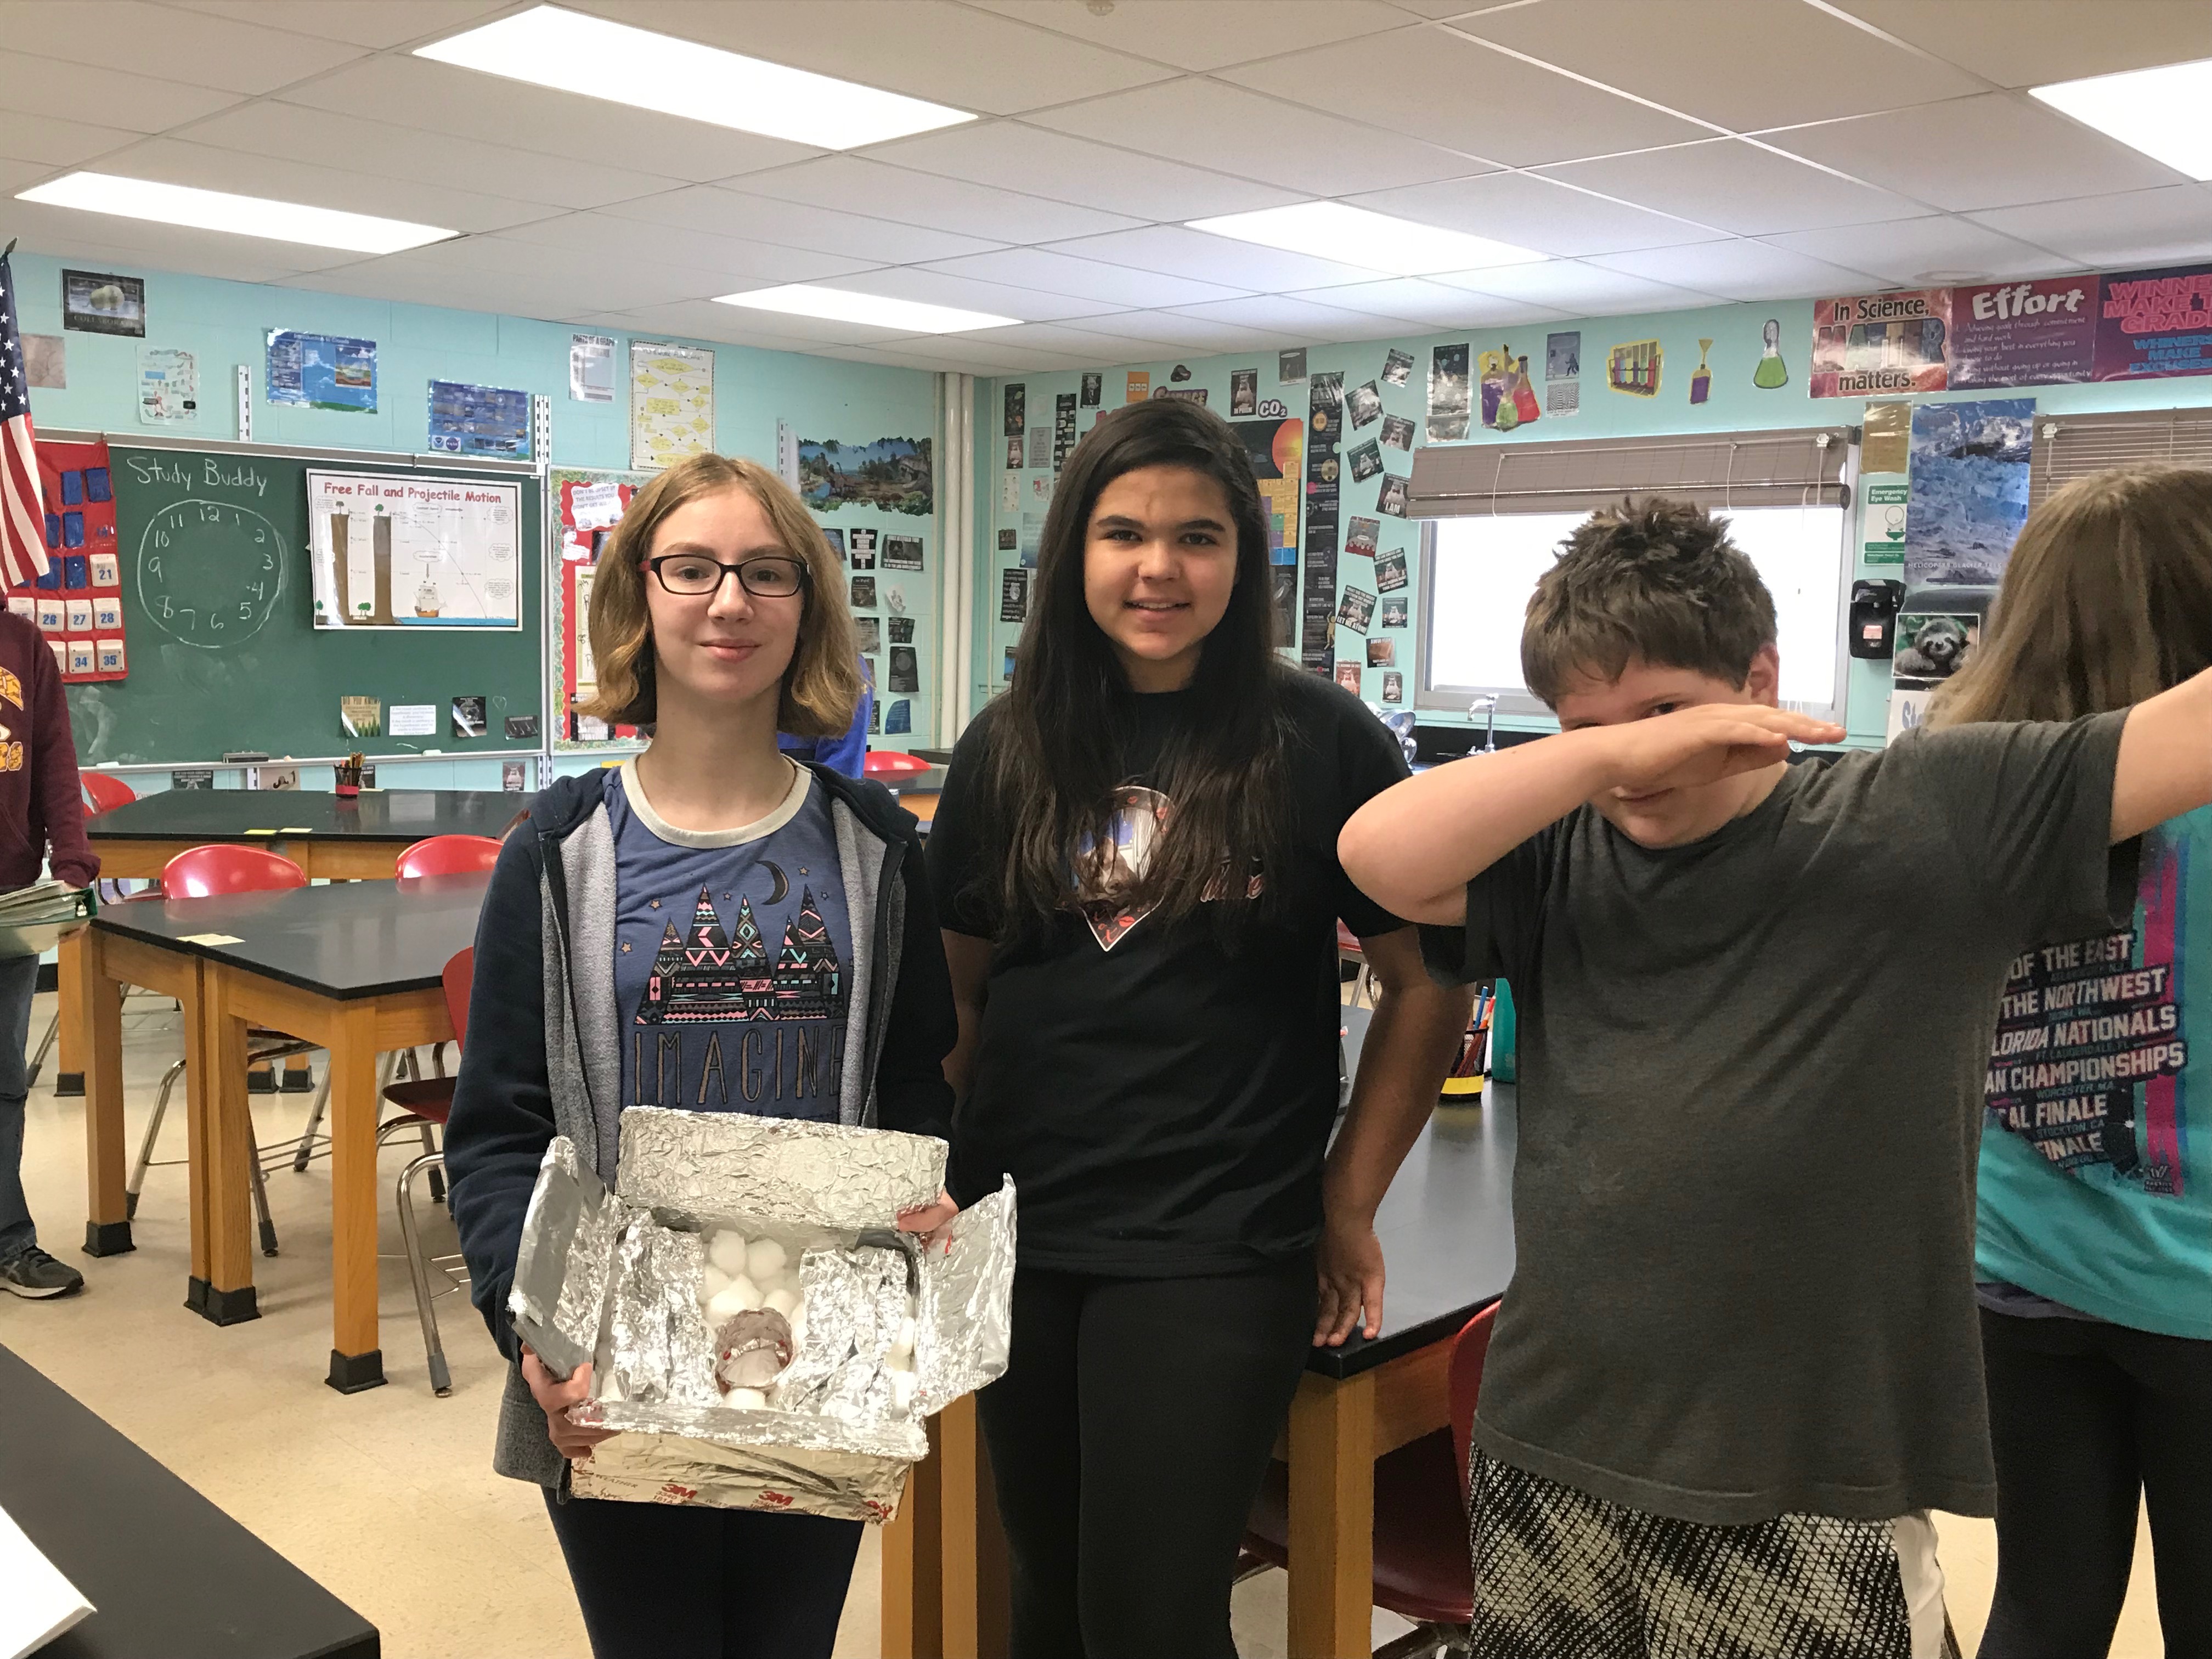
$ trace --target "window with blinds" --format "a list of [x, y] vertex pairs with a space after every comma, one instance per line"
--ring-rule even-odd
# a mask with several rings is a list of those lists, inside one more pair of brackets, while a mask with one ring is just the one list
[[1838, 427], [1584, 441], [1433, 446], [1415, 452], [1409, 489], [1409, 514], [1415, 518], [1443, 518], [1478, 514], [1588, 512], [1631, 495], [1656, 494], [1691, 500], [1712, 510], [1765, 506], [1847, 506], [1850, 496], [1844, 476], [1850, 433]]
[[2212, 408], [2188, 408], [2043, 417], [2038, 420], [2031, 461], [2030, 488], [2031, 511], [2055, 490], [2079, 477], [2117, 466], [2148, 464], [2170, 464], [2212, 468]]

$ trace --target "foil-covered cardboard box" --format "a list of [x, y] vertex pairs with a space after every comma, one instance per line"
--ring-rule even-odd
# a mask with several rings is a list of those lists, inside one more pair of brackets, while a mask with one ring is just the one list
[[908, 1468], [927, 1455], [923, 1419], [1004, 1372], [1008, 1357], [1015, 1217], [1012, 1182], [964, 1211], [931, 1244], [894, 1227], [899, 1212], [933, 1202], [942, 1186], [946, 1149], [942, 1141], [891, 1131], [642, 1107], [623, 1114], [618, 1182], [610, 1192], [565, 1137], [550, 1145], [529, 1207], [508, 1306], [517, 1331], [557, 1376], [592, 1362], [592, 1399], [573, 1410], [578, 1420], [621, 1431], [572, 1468], [572, 1491], [592, 1498], [780, 1510], [882, 1522], [895, 1514]]

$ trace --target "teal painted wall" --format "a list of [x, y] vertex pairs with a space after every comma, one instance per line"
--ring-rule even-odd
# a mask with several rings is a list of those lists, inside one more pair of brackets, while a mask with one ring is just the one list
[[[148, 323], [144, 339], [67, 332], [67, 388], [33, 391], [33, 419], [40, 428], [104, 430], [120, 441], [151, 435], [228, 441], [236, 438], [234, 366], [251, 365], [256, 390], [252, 439], [261, 444], [422, 453], [427, 441], [428, 383], [432, 378], [531, 391], [552, 398], [553, 465], [615, 469], [629, 466], [627, 335], [617, 335], [616, 401], [599, 405], [568, 398], [568, 325], [526, 319], [128, 269], [146, 281]], [[863, 442], [884, 436], [930, 437], [936, 430], [937, 376], [926, 372], [726, 345], [708, 345], [715, 355], [715, 440], [721, 451], [775, 465], [779, 420], [806, 437]], [[269, 404], [264, 398], [264, 336], [273, 327], [370, 338], [378, 343], [378, 410], [359, 415]], [[921, 575], [877, 573], [878, 592], [899, 584], [915, 617], [922, 690], [910, 696], [917, 738], [877, 740], [890, 747], [926, 741], [935, 723], [936, 665], [943, 634], [938, 595], [942, 550], [934, 520], [848, 507], [819, 515], [823, 525], [922, 536], [927, 569]], [[202, 408], [197, 426], [147, 428], [137, 417], [137, 349], [142, 346], [188, 349], [198, 356]], [[64, 262], [21, 252], [13, 259], [23, 332], [61, 335], [60, 270]], [[388, 763], [381, 781], [392, 787], [500, 788], [501, 769], [495, 759]], [[133, 773], [130, 779], [141, 791], [168, 787], [166, 773]], [[330, 787], [328, 769], [302, 769], [302, 787]], [[557, 771], [589, 769], [599, 756], [563, 757]], [[880, 678], [887, 678], [888, 647], [876, 657]], [[333, 708], [331, 751], [342, 744]]]
[[[1407, 386], [1379, 386], [1385, 411], [1415, 422], [1415, 448], [1425, 447], [1426, 380], [1433, 346], [1468, 342], [1474, 353], [1504, 349], [1528, 358], [1540, 396], [1547, 335], [1578, 330], [1582, 337], [1581, 410], [1571, 416], [1546, 416], [1505, 434], [1472, 427], [1477, 445], [1859, 423], [1863, 401], [1809, 396], [1812, 301], [1805, 300], [1421, 335], [1308, 349], [1309, 373], [1343, 373], [1347, 388], [1376, 378], [1394, 346], [1415, 358]], [[1001, 424], [1006, 386], [1024, 386], [1029, 428], [1051, 427], [1055, 395], [1079, 392], [1080, 374], [1007, 375], [989, 383], [988, 407], [979, 416], [977, 467], [988, 476], [992, 514], [979, 538], [975, 706], [1003, 690], [1004, 651], [1018, 638], [1019, 626], [1000, 622], [1000, 572], [1018, 562], [1018, 553], [997, 551], [998, 529], [1019, 530], [1022, 508], [1042, 511], [1032, 488], [1051, 471], [1028, 466], [1017, 474], [1019, 504], [1011, 513], [1002, 507], [1007, 447]], [[1274, 352], [1182, 359], [1189, 378], [1172, 382], [1176, 360], [1131, 363], [1105, 372], [1101, 409], [1079, 409], [1079, 431], [1087, 432], [1098, 414], [1125, 401], [1129, 372], [1149, 374], [1151, 387], [1204, 388], [1212, 410], [1229, 416], [1231, 373], [1256, 368], [1259, 399], [1279, 398], [1291, 417], [1309, 415], [1305, 383], [1279, 384]], [[2033, 396], [2042, 414], [2212, 404], [2212, 378], [2148, 382], [2073, 385], [1990, 392], [1929, 394], [1920, 401]], [[1383, 515], [1377, 554], [1402, 549], [1413, 571], [1407, 629], [1370, 629], [1368, 637], [1395, 638], [1409, 709], [1416, 691], [1415, 643], [1421, 633], [1419, 524]], [[1887, 729], [1889, 664], [1852, 659], [1848, 666], [1847, 724], [1854, 744], [1879, 745]], [[1663, 368], [1656, 397], [1613, 392], [1606, 384], [1606, 354], [1614, 343], [1660, 340]], [[1770, 391], [1753, 385], [1767, 319], [1778, 319], [1788, 384]], [[1355, 482], [1345, 466], [1338, 522], [1375, 514], [1380, 479]], [[1698, 406], [1688, 403], [1701, 338], [1711, 338], [1710, 400]], [[1368, 560], [1339, 552], [1339, 581], [1374, 589]], [[1364, 667], [1364, 697], [1379, 707], [1383, 669]], [[1384, 447], [1387, 471], [1402, 476], [1411, 470], [1409, 453]], [[1345, 434], [1344, 450], [1379, 434], [1379, 422]], [[1897, 577], [1899, 567], [1860, 564], [1858, 575]], [[1468, 718], [1421, 710], [1424, 723], [1459, 724]], [[1340, 629], [1339, 643], [1363, 652], [1362, 635]], [[1863, 525], [1854, 525], [1853, 548], [1863, 548]], [[1500, 720], [1501, 726], [1547, 726], [1549, 722]]]

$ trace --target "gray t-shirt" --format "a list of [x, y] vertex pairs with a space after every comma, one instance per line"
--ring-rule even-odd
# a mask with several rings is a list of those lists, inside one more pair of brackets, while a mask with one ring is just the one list
[[1692, 846], [1639, 848], [1584, 805], [1524, 843], [1468, 884], [1467, 928], [1422, 930], [1431, 969], [1456, 980], [1509, 977], [1519, 1012], [1518, 1149], [1513, 1198], [1518, 1261], [1487, 1358], [1475, 1440], [1497, 1458], [1632, 1509], [1710, 1524], [1745, 1524], [1789, 1511], [1881, 1520], [1926, 1507], [1987, 1516], [1995, 1505], [1973, 1278], [1974, 1189], [1984, 1075], [2000, 993], [2014, 957], [2042, 940], [2093, 933], [2132, 905], [2132, 857], [2107, 848], [2112, 784], [2123, 714], [2061, 725], [1978, 726], [1906, 736], [1886, 750], [1793, 765], [1755, 811]]

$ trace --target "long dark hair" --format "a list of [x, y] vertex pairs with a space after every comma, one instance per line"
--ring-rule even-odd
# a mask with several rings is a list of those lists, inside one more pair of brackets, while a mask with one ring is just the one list
[[[1035, 600], [1018, 647], [1012, 687], [994, 714], [988, 782], [1003, 914], [1012, 933], [1041, 933], [1069, 902], [1079, 848], [1105, 848], [1116, 787], [1128, 781], [1127, 751], [1136, 730], [1136, 700], [1109, 640], [1090, 614], [1084, 584], [1088, 525], [1102, 490], [1126, 472], [1154, 466], [1184, 467], [1218, 482], [1226, 496], [1237, 538], [1237, 574], [1224, 616], [1205, 640], [1188, 701], [1188, 715], [1166, 744], [1155, 777], [1174, 808], [1137, 890], [1123, 897], [1170, 922], [1190, 915], [1203, 899], [1220, 898], [1214, 913], [1231, 926], [1280, 887], [1276, 854], [1284, 812], [1281, 665], [1274, 654], [1267, 526], [1247, 449], [1224, 421], [1196, 404], [1156, 399], [1109, 411], [1073, 450], [1049, 508], [1040, 550]], [[1254, 872], [1267, 874], [1257, 898], [1248, 896]]]

